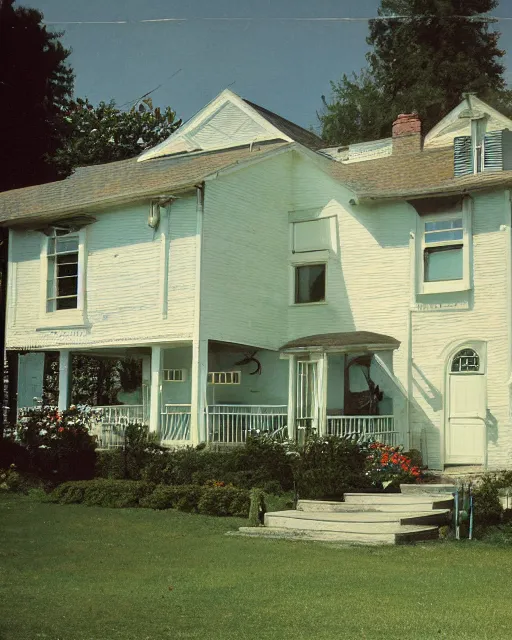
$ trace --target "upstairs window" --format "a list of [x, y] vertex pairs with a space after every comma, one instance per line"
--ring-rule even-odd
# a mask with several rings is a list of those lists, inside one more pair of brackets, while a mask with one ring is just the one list
[[313, 220], [292, 223], [293, 225], [293, 253], [298, 253], [316, 251], [328, 250], [332, 248], [332, 232], [331, 227], [335, 219], [326, 217]]
[[424, 282], [431, 282], [457, 280], [463, 280], [463, 250], [464, 246], [463, 233], [463, 222], [462, 217], [444, 218], [436, 220], [429, 220], [424, 222], [424, 249], [423, 253], [424, 263]]
[[79, 297], [79, 253], [80, 241], [78, 233], [70, 233], [66, 230], [54, 229], [47, 241], [47, 274], [46, 311], [51, 312], [67, 309], [77, 309]]
[[[420, 240], [418, 269], [419, 273], [419, 293], [423, 294], [462, 291], [470, 288], [470, 250], [471, 236], [469, 202], [469, 198], [466, 205], [460, 200], [450, 205], [446, 204], [445, 212], [433, 213], [419, 216], [420, 232]], [[417, 211], [422, 209], [417, 205]]]
[[325, 301], [326, 280], [326, 264], [307, 264], [301, 265], [295, 267], [295, 304], [300, 304], [317, 302], [321, 302]]

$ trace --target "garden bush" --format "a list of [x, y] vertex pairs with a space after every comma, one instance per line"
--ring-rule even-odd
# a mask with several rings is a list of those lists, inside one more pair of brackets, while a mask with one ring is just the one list
[[250, 498], [249, 491], [219, 483], [215, 486], [183, 485], [178, 486], [156, 485], [142, 481], [97, 479], [89, 481], [71, 481], [63, 483], [53, 490], [49, 497], [52, 502], [63, 504], [82, 503], [89, 506], [98, 506], [114, 508], [143, 507], [161, 510], [166, 509], [176, 509], [181, 511], [202, 513], [206, 515], [247, 517], [249, 512]]
[[52, 492], [51, 497], [53, 501], [63, 504], [78, 503], [83, 503], [89, 506], [98, 506], [114, 508], [135, 507], [139, 506], [139, 501], [144, 497], [152, 493], [154, 489], [154, 485], [139, 481], [109, 480], [97, 479], [89, 481], [72, 481], [61, 484]]
[[16, 428], [16, 438], [27, 454], [27, 458], [22, 464], [28, 463], [28, 470], [43, 478], [50, 479], [56, 483], [68, 480], [88, 479], [94, 477], [96, 458], [96, 438], [89, 433], [90, 415], [84, 410], [73, 406], [61, 412], [49, 407], [32, 408], [23, 410]]
[[320, 437], [310, 437], [303, 446], [290, 453], [297, 493], [300, 498], [341, 500], [345, 492], [365, 489], [371, 487], [371, 482], [366, 473], [366, 452], [360, 448], [356, 442], [333, 436], [324, 438]]
[[480, 530], [484, 528], [498, 524], [501, 520], [503, 512], [503, 508], [498, 494], [502, 484], [501, 478], [497, 477], [493, 474], [487, 474], [482, 479], [479, 485], [473, 488], [473, 502], [474, 524]]
[[177, 486], [157, 485], [152, 493], [144, 497], [140, 502], [140, 506], [158, 510], [171, 509], [175, 509], [188, 512], [197, 511], [198, 504], [201, 497], [203, 488], [196, 485], [183, 485]]
[[367, 474], [371, 481], [373, 486], [377, 488], [389, 488], [399, 489], [400, 484], [414, 483], [421, 479], [422, 475], [421, 466], [421, 455], [415, 451], [404, 453], [402, 446], [392, 446], [373, 441], [370, 441], [361, 445], [361, 449], [366, 452], [366, 460]]

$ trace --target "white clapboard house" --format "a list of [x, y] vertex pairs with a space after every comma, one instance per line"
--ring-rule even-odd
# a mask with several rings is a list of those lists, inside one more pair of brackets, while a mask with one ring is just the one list
[[323, 434], [367, 436], [421, 450], [430, 468], [470, 464], [493, 468], [510, 466], [512, 459], [511, 388], [512, 314], [511, 228], [512, 122], [471, 94], [424, 137], [416, 115], [398, 115], [388, 139], [328, 149], [316, 135], [226, 90], [165, 141], [134, 159], [80, 169], [63, 181], [0, 193], [0, 222], [9, 229], [6, 344], [9, 354], [18, 354], [18, 408], [30, 406], [42, 391], [44, 352], [59, 352], [60, 367], [59, 406], [68, 407], [73, 354], [141, 359], [143, 372], [138, 402], [103, 408], [97, 428], [101, 444], [113, 443], [119, 426], [128, 420], [146, 421], [165, 445], [241, 442], [258, 430], [297, 438], [308, 429]]

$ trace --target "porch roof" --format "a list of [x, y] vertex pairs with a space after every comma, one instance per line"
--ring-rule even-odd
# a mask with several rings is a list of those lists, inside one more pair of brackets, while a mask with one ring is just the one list
[[379, 351], [393, 349], [397, 349], [401, 342], [392, 337], [385, 335], [367, 331], [354, 331], [352, 332], [342, 332], [318, 334], [307, 336], [290, 341], [281, 347], [281, 351], [325, 350], [332, 351]]

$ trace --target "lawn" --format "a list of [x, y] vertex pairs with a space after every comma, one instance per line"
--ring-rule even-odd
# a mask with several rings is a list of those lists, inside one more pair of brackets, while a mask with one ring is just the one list
[[331, 546], [318, 543], [231, 537], [223, 534], [243, 521], [141, 509], [118, 510], [37, 503], [29, 498], [0, 493], [0, 640], [130, 640], [199, 639], [203, 640], [260, 639], [431, 639], [436, 638], [507, 639], [512, 636], [512, 549], [480, 543], [428, 543], [413, 547], [371, 548]]

